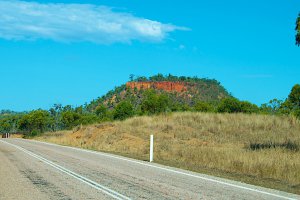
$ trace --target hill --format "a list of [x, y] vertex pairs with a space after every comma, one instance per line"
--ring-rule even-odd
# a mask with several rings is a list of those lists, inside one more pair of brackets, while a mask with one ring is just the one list
[[[135, 109], [138, 109], [149, 90], [156, 94], [162, 94], [168, 97], [170, 101], [169, 104], [172, 107], [193, 106], [196, 102], [200, 101], [213, 102], [217, 102], [224, 98], [231, 97], [231, 96], [223, 86], [217, 80], [204, 78], [179, 76], [181, 77], [170, 75], [164, 76], [161, 74], [156, 75], [148, 78], [146, 77], [138, 77], [134, 79], [132, 76], [130, 81], [110, 91], [105, 95], [97, 99], [92, 101], [87, 107], [88, 110], [91, 111], [95, 110], [98, 105], [104, 105], [109, 108], [113, 108], [120, 102], [125, 100], [129, 101], [134, 105]], [[176, 108], [170, 108], [172, 110]]]

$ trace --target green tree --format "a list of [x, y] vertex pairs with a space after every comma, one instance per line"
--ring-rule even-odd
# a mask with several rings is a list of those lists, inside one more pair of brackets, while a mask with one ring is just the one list
[[129, 80], [132, 82], [133, 82], [135, 75], [134, 74], [130, 74], [129, 76]]
[[73, 109], [71, 105], [67, 105], [63, 107], [62, 110], [62, 111], [66, 112], [64, 111], [72, 111]]
[[169, 97], [165, 94], [161, 94], [159, 95], [153, 90], [146, 90], [143, 96], [144, 96], [143, 100], [141, 104], [141, 109], [143, 113], [148, 114], [156, 114], [160, 113], [165, 112], [169, 109], [170, 101]]
[[152, 81], [164, 81], [165, 79], [164, 75], [159, 73], [158, 74], [150, 77], [149, 79]]
[[126, 101], [123, 101], [121, 102], [116, 106], [113, 114], [113, 118], [119, 120], [123, 120], [127, 118], [132, 117], [134, 115], [134, 111], [133, 106], [130, 102]]
[[97, 105], [95, 112], [97, 116], [98, 116], [100, 120], [105, 120], [103, 119], [107, 118], [108, 110], [106, 106], [102, 104], [98, 106]]
[[143, 95], [143, 100], [141, 104], [141, 111], [146, 114], [152, 114], [156, 113], [157, 103], [158, 97], [154, 90], [146, 90]]
[[225, 112], [230, 113], [234, 113], [241, 112], [241, 105], [238, 99], [232, 98], [225, 98], [224, 100], [223, 98], [219, 105], [217, 109], [217, 111], [223, 113]]
[[61, 120], [65, 128], [70, 129], [75, 126], [80, 124], [81, 115], [73, 111], [69, 110], [65, 111], [63, 111], [61, 115]]
[[158, 96], [157, 109], [157, 113], [161, 113], [166, 112], [169, 110], [169, 106], [168, 105], [170, 104], [170, 100], [168, 96], [165, 94], [161, 94]]
[[30, 121], [30, 117], [29, 114], [27, 114], [23, 116], [22, 117], [19, 121], [18, 123], [18, 127], [21, 131], [26, 132], [31, 131]]
[[0, 119], [0, 131], [1, 133], [5, 133], [10, 132], [11, 128], [12, 128], [11, 123], [8, 123], [10, 122], [6, 119], [2, 119], [1, 121]]
[[275, 99], [270, 100], [269, 102], [261, 105], [260, 110], [262, 113], [267, 114], [279, 114], [283, 104], [283, 101], [281, 100], [279, 100], [275, 98]]
[[75, 108], [75, 112], [81, 115], [85, 114], [84, 113], [84, 109], [83, 106], [80, 106]]
[[198, 101], [194, 106], [194, 110], [200, 112], [212, 112], [214, 108], [213, 107], [210, 103], [202, 101]]
[[258, 113], [259, 109], [259, 107], [258, 106], [247, 101], [242, 101], [241, 103], [240, 101], [241, 108], [241, 112], [246, 113]]
[[29, 132], [35, 131], [39, 133], [41, 133], [45, 131], [49, 128], [50, 116], [50, 115], [47, 111], [43, 110], [35, 110], [23, 116], [19, 122], [19, 126], [21, 130]]
[[57, 131], [62, 129], [62, 124], [60, 119], [62, 108], [63, 108], [61, 104], [54, 104], [52, 108], [49, 109], [50, 116], [52, 117], [53, 121], [52, 125], [52, 129], [53, 131]]
[[294, 85], [288, 97], [288, 102], [289, 100], [292, 105], [294, 109], [300, 109], [300, 86], [299, 84], [295, 84], [297, 85]]
[[285, 100], [287, 101], [282, 102], [280, 106], [280, 109], [279, 110], [281, 114], [286, 114], [286, 115], [290, 114], [293, 109], [293, 106], [289, 100]]

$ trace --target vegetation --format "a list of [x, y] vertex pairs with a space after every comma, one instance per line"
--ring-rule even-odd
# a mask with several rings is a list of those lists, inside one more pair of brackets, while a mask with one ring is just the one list
[[154, 90], [146, 90], [144, 94], [144, 98], [141, 104], [141, 109], [142, 113], [149, 114], [157, 114], [165, 112], [167, 112], [169, 108], [170, 100], [168, 96], [164, 94], [156, 94]]
[[239, 101], [238, 99], [232, 98], [226, 98], [221, 101], [217, 109], [218, 111], [218, 112], [222, 113], [226, 112], [227, 113], [237, 113], [241, 112], [246, 113], [258, 113], [259, 109], [256, 105], [249, 103], [251, 102], [243, 101]]
[[[170, 102], [173, 106], [168, 108], [174, 111], [181, 110], [183, 105], [194, 106], [196, 102], [201, 101], [210, 102], [219, 101], [223, 98], [227, 98], [232, 97], [222, 85], [217, 81], [213, 79], [201, 78], [196, 77], [174, 76], [170, 74], [165, 76], [161, 74], [154, 75], [148, 78], [147, 77], [139, 76], [135, 77], [132, 73], [129, 78], [131, 82], [164, 82], [162, 81], [177, 82], [183, 83], [187, 86], [187, 91], [177, 92], [168, 92], [161, 90], [155, 90], [155, 94], [163, 94]], [[145, 98], [148, 98], [149, 96], [148, 90], [142, 90], [127, 88], [125, 84], [110, 91], [105, 95], [93, 101], [87, 105], [87, 110], [92, 112], [100, 105], [104, 105], [109, 108], [112, 109], [118, 105], [122, 101], [130, 101], [133, 105], [135, 110], [140, 109], [141, 105]]]
[[44, 141], [90, 149], [111, 152], [143, 160], [149, 160], [149, 135], [154, 134], [154, 162], [220, 176], [246, 182], [296, 193], [300, 193], [300, 175], [299, 171], [300, 165], [300, 121], [291, 116], [233, 113], [210, 113], [188, 112], [173, 113], [160, 115], [134, 117], [123, 121], [107, 122], [99, 124], [80, 127], [72, 130], [53, 133], [49, 132], [37, 138]]
[[134, 112], [133, 107], [131, 103], [127, 101], [123, 101], [117, 105], [114, 111], [113, 115], [114, 119], [120, 120], [124, 120], [125, 119], [133, 116], [134, 114]]
[[49, 111], [40, 109], [26, 113], [0, 114], [0, 133], [4, 133], [8, 132], [13, 133], [23, 133], [27, 137], [35, 136], [48, 131], [55, 131], [67, 129], [71, 129], [78, 125], [84, 125], [94, 123], [100, 121], [96, 114], [92, 113], [86, 112], [82, 106], [73, 109], [70, 105], [64, 107], [59, 104], [55, 104], [53, 107], [48, 110]]
[[300, 164], [300, 85], [296, 84], [291, 90], [289, 96], [284, 100], [273, 99], [259, 107], [247, 101], [241, 101], [233, 97], [215, 80], [171, 76], [173, 75], [164, 76], [160, 74], [149, 78], [129, 76], [131, 81], [149, 81], [153, 82], [162, 81], [184, 81], [187, 86], [187, 90], [180, 92], [168, 92], [156, 89], [140, 89], [121, 86], [92, 102], [83, 106], [75, 107], [56, 104], [48, 110], [37, 109], [29, 112], [17, 113], [6, 110], [0, 112], [0, 133], [21, 133], [26, 137], [33, 137], [47, 141], [61, 144], [117, 153], [141, 159], [147, 159], [149, 146], [148, 141], [150, 132], [155, 134], [155, 161], [161, 163], [196, 171], [233, 178], [251, 183], [260, 184], [292, 192], [299, 193], [300, 177], [298, 171]]
[[69, 105], [63, 106], [60, 104], [55, 104], [48, 110], [37, 109], [30, 112], [18, 113], [7, 110], [0, 111], [0, 133], [22, 133], [27, 137], [35, 136], [50, 131], [69, 130], [77, 126], [116, 120], [124, 120], [133, 116], [154, 115], [164, 113], [188, 111], [197, 112], [224, 113], [253, 113], [271, 115], [292, 115], [300, 118], [300, 85], [296, 84], [292, 89], [288, 97], [285, 101], [274, 99], [260, 107], [246, 101], [241, 101], [229, 95], [225, 89], [215, 80], [185, 77], [183, 76], [179, 77], [170, 75], [166, 76], [159, 74], [149, 78], [143, 77], [134, 78], [134, 74], [130, 76], [130, 80], [135, 81], [183, 81], [194, 86], [188, 88], [187, 95], [193, 92], [196, 94], [198, 90], [202, 92], [201, 88], [204, 87], [215, 92], [219, 96], [224, 96], [220, 99], [215, 97], [208, 100], [204, 100], [199, 96], [195, 96], [186, 100], [185, 92], [179, 93], [166, 92], [153, 89], [140, 90], [128, 88], [124, 85], [115, 88], [115, 90], [109, 92], [104, 96], [83, 106], [73, 107]]

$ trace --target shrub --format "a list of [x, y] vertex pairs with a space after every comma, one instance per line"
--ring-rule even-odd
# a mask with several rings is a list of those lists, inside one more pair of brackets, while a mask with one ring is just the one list
[[106, 118], [107, 118], [108, 111], [107, 107], [101, 104], [102, 105], [97, 106], [95, 112], [98, 117], [102, 120]]
[[247, 101], [242, 101], [241, 103], [240, 101], [241, 108], [241, 112], [246, 113], [258, 113], [259, 109], [259, 107], [258, 106]]
[[298, 109], [293, 112], [293, 113], [296, 118], [300, 119], [300, 109]]
[[81, 115], [73, 111], [65, 111], [63, 112], [62, 112], [61, 116], [61, 120], [65, 127], [65, 128], [70, 129], [75, 126], [80, 124]]
[[35, 110], [23, 116], [20, 120], [18, 124], [21, 131], [32, 132], [33, 130], [37, 130], [39, 132], [43, 132], [47, 130], [49, 126], [50, 118], [50, 116], [48, 112], [43, 110]]
[[156, 114], [160, 113], [165, 112], [168, 110], [168, 105], [170, 104], [170, 100], [168, 96], [164, 94], [159, 94], [161, 95], [156, 94], [154, 90], [148, 90], [144, 92], [144, 98], [141, 104], [141, 111], [146, 114]]
[[225, 112], [230, 113], [234, 113], [241, 112], [241, 105], [239, 101], [240, 100], [238, 100], [234, 98], [226, 98], [222, 100], [219, 105], [217, 109], [217, 111], [223, 113]]
[[123, 120], [127, 118], [132, 117], [134, 115], [134, 111], [133, 106], [130, 102], [126, 101], [123, 101], [119, 103], [116, 107], [113, 113], [113, 117], [114, 119]]
[[286, 141], [281, 143], [269, 141], [270, 142], [257, 143], [259, 142], [251, 142], [248, 147], [251, 150], [258, 150], [267, 149], [278, 148], [282, 148], [293, 151], [299, 151], [300, 147], [298, 143], [288, 140]]
[[210, 103], [205, 102], [201, 101], [199, 101], [195, 104], [194, 109], [195, 111], [202, 112], [209, 112], [213, 111], [214, 108], [213, 107]]

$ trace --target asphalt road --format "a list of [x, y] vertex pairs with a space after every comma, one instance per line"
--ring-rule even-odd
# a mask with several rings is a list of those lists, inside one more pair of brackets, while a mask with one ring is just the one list
[[237, 199], [273, 199], [300, 199], [300, 196], [283, 192], [250, 185], [228, 180], [155, 164], [136, 160], [110, 154], [96, 152], [27, 140], [19, 139], [0, 139], [0, 199], [20, 199], [24, 200], [41, 199], [133, 199]]

